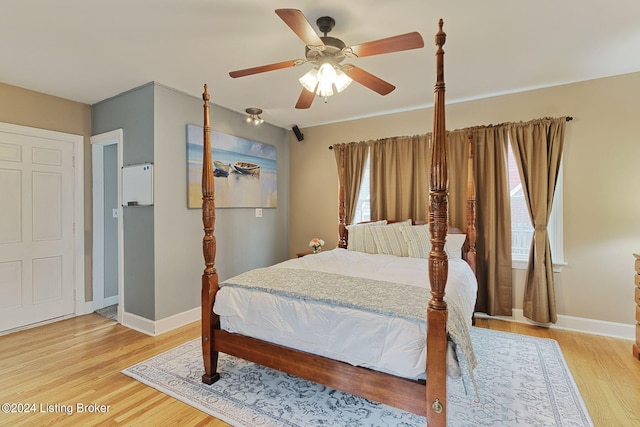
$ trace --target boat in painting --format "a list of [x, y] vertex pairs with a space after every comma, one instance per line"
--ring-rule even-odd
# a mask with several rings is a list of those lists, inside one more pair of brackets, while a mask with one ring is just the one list
[[241, 174], [250, 175], [256, 175], [260, 173], [260, 165], [254, 163], [244, 162], [236, 162], [233, 166], [234, 170]]
[[216, 160], [213, 161], [214, 165], [214, 176], [219, 177], [227, 177], [229, 174], [231, 165], [230, 164], [226, 164], [220, 161]]

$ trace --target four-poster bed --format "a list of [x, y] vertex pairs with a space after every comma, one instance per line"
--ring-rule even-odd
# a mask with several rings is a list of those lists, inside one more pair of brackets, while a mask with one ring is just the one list
[[[445, 37], [440, 19], [440, 27], [435, 39], [437, 47], [433, 140], [431, 149], [429, 222], [430, 249], [427, 265], [431, 299], [426, 306], [426, 373], [427, 381], [396, 375], [373, 368], [358, 366], [314, 353], [289, 346], [286, 340], [279, 344], [224, 329], [232, 322], [218, 312], [225, 312], [226, 307], [221, 306], [221, 295], [228, 299], [228, 290], [235, 288], [236, 282], [225, 285], [228, 281], [219, 284], [215, 266], [216, 242], [214, 234], [215, 215], [213, 173], [211, 153], [209, 111], [209, 96], [206, 84], [204, 94], [204, 151], [202, 184], [203, 198], [202, 216], [204, 228], [203, 249], [205, 268], [202, 278], [202, 342], [205, 372], [202, 381], [210, 385], [219, 379], [217, 368], [218, 351], [229, 354], [303, 378], [408, 411], [427, 416], [428, 425], [446, 425], [446, 397], [447, 351], [450, 336], [449, 307], [444, 299], [450, 264], [445, 248], [448, 225], [447, 159], [445, 146], [446, 134], [444, 115], [444, 84], [443, 61]], [[468, 214], [467, 237], [463, 251], [468, 271], [475, 271], [475, 191], [473, 187], [473, 173], [469, 172], [468, 189]], [[339, 247], [346, 248], [348, 244], [344, 212], [344, 192], [341, 187], [340, 196]], [[383, 287], [385, 285], [369, 279], [364, 285]], [[302, 259], [287, 261], [281, 264], [313, 258], [321, 262], [319, 254]], [[257, 314], [257, 323], [270, 313], [263, 311]], [[258, 303], [251, 306], [250, 312], [268, 305]], [[329, 288], [328, 283], [316, 282], [316, 287]], [[242, 279], [256, 276], [249, 271]], [[315, 277], [316, 272], [308, 272], [306, 276]], [[344, 285], [336, 275], [331, 277]], [[424, 328], [420, 339], [424, 344]], [[284, 292], [289, 296], [293, 292], [289, 289]], [[424, 324], [424, 310], [420, 316]], [[261, 276], [267, 271], [260, 271], [257, 276]], [[345, 248], [334, 250], [348, 252]], [[252, 283], [249, 292], [254, 291]], [[334, 316], [333, 311], [326, 316]]]

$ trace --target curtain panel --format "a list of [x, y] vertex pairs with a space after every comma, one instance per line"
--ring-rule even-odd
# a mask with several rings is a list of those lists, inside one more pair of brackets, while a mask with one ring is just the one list
[[510, 129], [510, 137], [515, 159], [518, 165], [523, 190], [534, 232], [532, 239], [526, 278], [523, 305], [523, 313], [525, 317], [540, 323], [556, 323], [557, 319], [553, 269], [553, 265], [547, 228], [563, 151], [566, 117], [541, 119], [523, 123], [513, 124]]
[[465, 129], [458, 130], [447, 132], [447, 159], [449, 170], [448, 178], [449, 178], [448, 188], [449, 192], [449, 225], [466, 232], [467, 226], [467, 196], [468, 160], [469, 131]]
[[371, 220], [377, 220], [381, 219], [394, 220], [411, 219], [419, 221], [428, 221], [429, 164], [430, 160], [429, 144], [430, 134], [423, 135], [396, 137], [376, 140], [371, 142], [370, 156]]
[[476, 310], [492, 315], [511, 316], [513, 304], [512, 291], [512, 262], [510, 198], [507, 162], [508, 156], [508, 125], [477, 127], [472, 130], [473, 135], [474, 165], [476, 175], [478, 240], [477, 245], [477, 260], [478, 294]]
[[369, 142], [363, 141], [343, 144], [338, 144], [334, 145], [334, 153], [338, 170], [339, 181], [344, 189], [345, 212], [346, 224], [351, 224], [355, 216], [362, 178], [365, 169], [369, 146]]

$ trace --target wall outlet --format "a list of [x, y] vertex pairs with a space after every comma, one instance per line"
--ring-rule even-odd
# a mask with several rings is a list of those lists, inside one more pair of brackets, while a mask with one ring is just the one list
[[116, 208], [114, 209], [112, 209], [112, 218], [118, 218], [118, 209]]
[[255, 211], [255, 217], [257, 218], [261, 218], [262, 216], [262, 209], [260, 208], [256, 208]]

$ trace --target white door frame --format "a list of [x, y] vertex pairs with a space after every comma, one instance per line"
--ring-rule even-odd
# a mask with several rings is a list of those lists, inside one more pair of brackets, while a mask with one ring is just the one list
[[112, 131], [92, 136], [90, 140], [92, 148], [93, 188], [93, 300], [102, 303], [104, 292], [104, 217], [104, 172], [103, 168], [104, 146], [116, 144], [117, 150], [117, 198], [118, 220], [117, 230], [118, 270], [117, 274], [118, 288], [118, 322], [122, 324], [122, 316], [124, 312], [124, 280], [123, 265], [124, 261], [123, 240], [123, 222], [121, 174], [123, 163], [123, 129], [117, 129]]
[[73, 209], [74, 215], [74, 287], [75, 291], [74, 304], [74, 308], [75, 316], [85, 314], [85, 279], [84, 275], [85, 271], [84, 264], [85, 260], [84, 251], [84, 148], [84, 137], [81, 135], [77, 135], [55, 131], [18, 125], [0, 122], [0, 131], [55, 140], [59, 140], [73, 143], [74, 149], [74, 157], [73, 161], [74, 169], [74, 189], [73, 193], [74, 205]]

